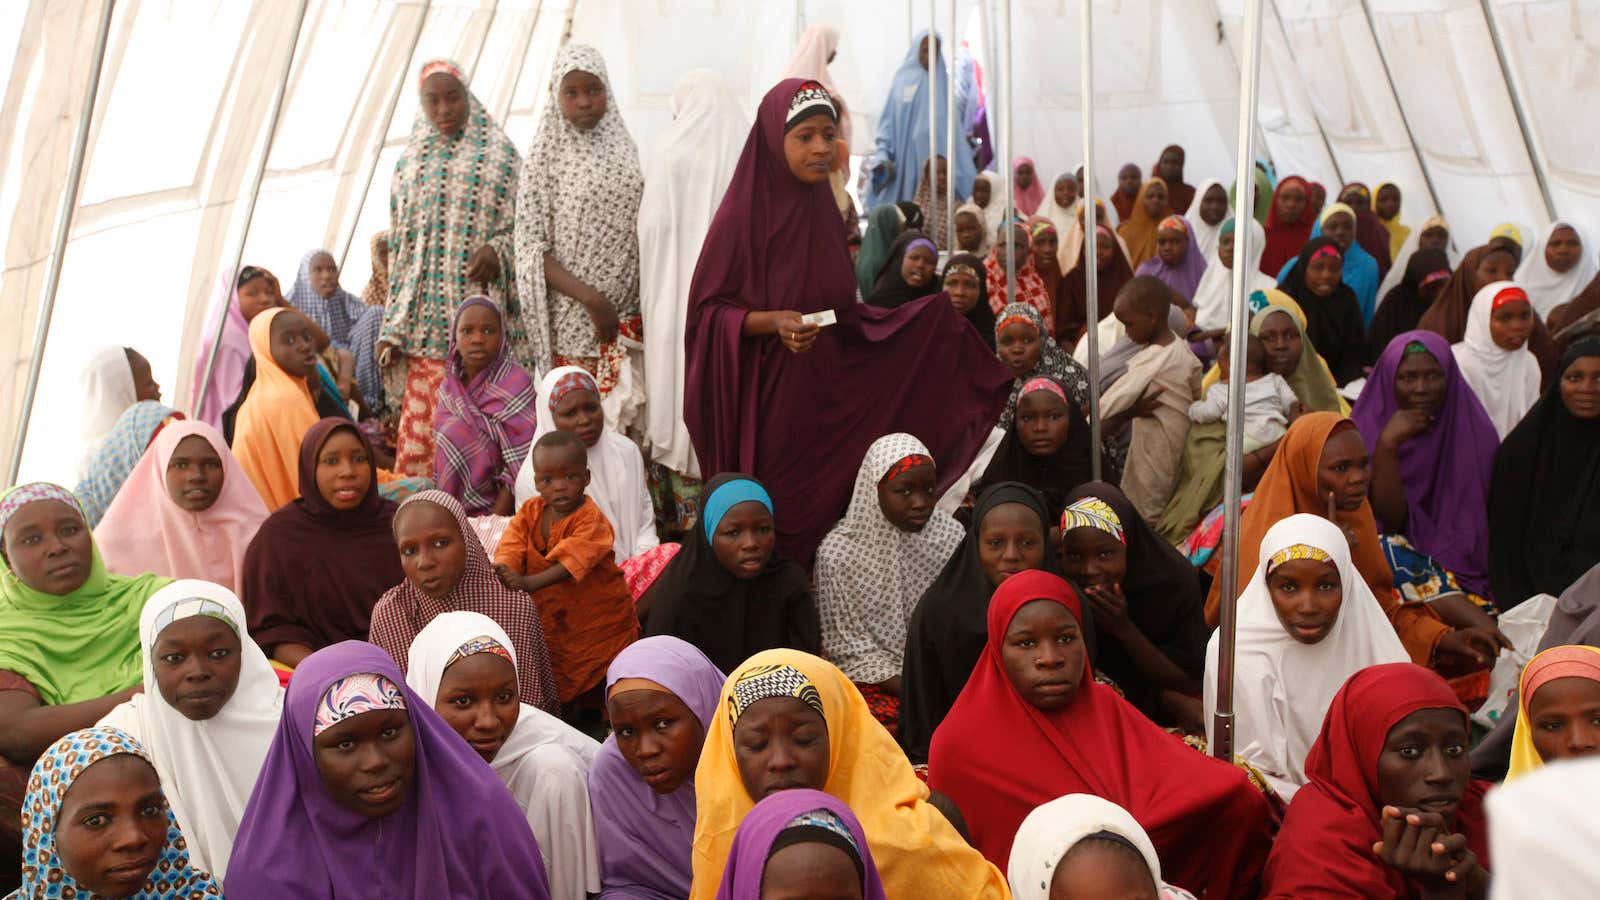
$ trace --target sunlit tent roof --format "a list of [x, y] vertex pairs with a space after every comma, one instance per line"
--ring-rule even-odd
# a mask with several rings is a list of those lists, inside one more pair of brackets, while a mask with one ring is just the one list
[[[423, 60], [449, 56], [470, 72], [471, 88], [521, 148], [531, 140], [555, 50], [564, 39], [592, 43], [605, 53], [618, 104], [645, 157], [669, 119], [668, 96], [683, 71], [706, 65], [720, 70], [751, 109], [785, 66], [798, 34], [811, 23], [835, 24], [843, 36], [831, 74], [857, 115], [855, 154], [867, 154], [888, 83], [917, 29], [949, 30], [950, 0], [309, 0], [256, 0], [119, 0], [114, 6], [22, 469], [23, 478], [71, 479], [78, 454], [78, 373], [91, 347], [131, 345], [149, 357], [169, 403], [187, 406], [194, 351], [220, 276], [239, 255], [276, 273], [287, 286], [304, 251], [325, 245], [342, 261], [344, 287], [357, 291], [369, 275], [369, 237], [387, 226], [390, 175], [418, 110], [414, 77]], [[1600, 0], [1267, 0], [1257, 150], [1282, 174], [1298, 173], [1326, 184], [1396, 182], [1404, 193], [1407, 225], [1441, 211], [1463, 250], [1503, 220], [1538, 230], [1557, 217], [1600, 225]], [[79, 115], [93, 70], [103, 0], [13, 0], [0, 4], [0, 48], [11, 50], [0, 117], [0, 226], [5, 253], [0, 285], [0, 460], [10, 464]], [[1232, 179], [1237, 131], [1241, 0], [1094, 0], [1095, 174], [1103, 195], [1124, 161], [1148, 168], [1167, 142], [1187, 147], [1186, 180]], [[1012, 0], [1013, 152], [1033, 157], [1046, 180], [1080, 162], [1082, 144], [1079, 35], [1082, 0]], [[1004, 67], [998, 0], [959, 0], [956, 32], [982, 64], [992, 124], [1006, 116], [997, 103]]]

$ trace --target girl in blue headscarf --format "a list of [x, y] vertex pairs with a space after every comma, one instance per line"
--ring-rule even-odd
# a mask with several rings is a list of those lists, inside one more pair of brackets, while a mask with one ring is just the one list
[[[938, 153], [954, 160], [955, 193], [961, 200], [969, 196], [976, 173], [971, 151], [965, 144], [965, 128], [958, 129], [958, 152], [950, 153], [945, 142], [948, 80], [937, 36], [923, 30], [917, 36], [893, 78], [880, 120], [876, 138], [875, 163], [866, 208], [914, 199], [920, 176], [929, 156], [928, 116], [930, 63], [935, 76], [934, 96]], [[957, 123], [966, 123], [972, 120], [971, 97], [957, 91]]]
[[[1311, 232], [1310, 240], [1325, 234], [1337, 242], [1343, 254], [1342, 280], [1356, 295], [1361, 312], [1363, 327], [1369, 327], [1376, 310], [1377, 293], [1380, 282], [1378, 262], [1356, 240], [1356, 216], [1352, 208], [1343, 202], [1329, 204], [1323, 211]], [[1277, 275], [1280, 283], [1287, 277], [1297, 260], [1292, 258]], [[1344, 217], [1334, 222], [1332, 228], [1328, 227], [1329, 220], [1340, 216]]]

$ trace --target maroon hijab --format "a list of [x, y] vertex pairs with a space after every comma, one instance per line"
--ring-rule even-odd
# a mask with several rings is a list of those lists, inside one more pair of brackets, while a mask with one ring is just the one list
[[[806, 81], [787, 78], [766, 94], [731, 182], [710, 227], [691, 285], [685, 335], [687, 423], [705, 477], [730, 470], [751, 473], [766, 485], [774, 501], [781, 551], [809, 566], [818, 542], [843, 513], [855, 478], [852, 464], [878, 436], [899, 431], [918, 436], [938, 460], [942, 488], [966, 470], [1004, 406], [1012, 378], [943, 293], [885, 310], [861, 304], [842, 225], [827, 183], [804, 184], [789, 171], [782, 145], [791, 101]], [[740, 330], [748, 312], [781, 310], [809, 313], [832, 309], [838, 324], [824, 327], [809, 353], [793, 354], [774, 336], [744, 337]]]

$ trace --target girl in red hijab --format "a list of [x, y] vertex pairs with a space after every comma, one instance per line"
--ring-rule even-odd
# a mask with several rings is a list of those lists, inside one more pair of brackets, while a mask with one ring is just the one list
[[1032, 570], [1013, 575], [998, 586], [988, 608], [988, 642], [961, 695], [934, 735], [929, 760], [930, 787], [952, 799], [966, 818], [975, 846], [997, 865], [1008, 860], [1015, 834], [1029, 811], [1047, 801], [1072, 792], [1098, 795], [1127, 809], [1151, 837], [1167, 880], [1205, 897], [1250, 896], [1270, 848], [1268, 802], [1238, 769], [1196, 751], [1151, 722], [1107, 686], [1096, 682], [1084, 648], [1082, 600], [1068, 581], [1047, 572]]
[[1315, 218], [1310, 211], [1310, 186], [1301, 176], [1288, 176], [1279, 183], [1273, 194], [1272, 204], [1265, 224], [1266, 236], [1265, 247], [1259, 267], [1261, 272], [1275, 278], [1286, 263], [1296, 258], [1310, 237]]
[[1353, 675], [1334, 698], [1321, 731], [1306, 758], [1307, 784], [1295, 794], [1268, 862], [1264, 887], [1267, 898], [1415, 898], [1463, 885], [1467, 896], [1482, 896], [1488, 880], [1487, 831], [1482, 800], [1488, 784], [1470, 779], [1467, 712], [1445, 681], [1436, 673], [1409, 662], [1371, 666]]

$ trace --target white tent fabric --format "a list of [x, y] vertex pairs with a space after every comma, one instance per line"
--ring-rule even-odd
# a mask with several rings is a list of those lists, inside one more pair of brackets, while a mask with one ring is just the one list
[[[606, 54], [618, 102], [640, 148], [650, 148], [670, 118], [668, 96], [679, 75], [693, 67], [717, 68], [753, 110], [808, 24], [830, 22], [843, 35], [832, 73], [856, 115], [854, 153], [869, 154], [884, 93], [914, 29], [946, 29], [951, 0], [865, 3], [822, 0], [311, 0], [297, 33], [294, 0], [123, 0], [117, 2], [26, 449], [22, 477], [69, 479], [79, 454], [77, 376], [89, 347], [129, 344], [148, 356], [170, 402], [181, 406], [213, 287], [244, 239], [243, 259], [289, 278], [305, 250], [328, 245], [344, 259], [344, 287], [357, 291], [367, 278], [369, 236], [387, 226], [389, 177], [417, 110], [414, 75], [424, 59], [450, 56], [470, 72], [471, 87], [521, 148], [529, 142], [555, 49], [567, 38], [595, 44]], [[1600, 234], [1600, 119], [1600, 0], [1267, 0], [1258, 150], [1282, 174], [1298, 173], [1323, 183], [1396, 181], [1406, 195], [1403, 219], [1414, 227], [1440, 207], [1464, 250], [1505, 219], [1535, 230], [1552, 219], [1538, 180], [1542, 175], [1556, 213]], [[0, 48], [12, 49], [0, 115], [0, 313], [8, 325], [0, 339], [0, 464], [9, 464], [68, 164], [103, 0], [19, 0], [0, 5]], [[1103, 194], [1124, 161], [1147, 169], [1167, 142], [1186, 146], [1188, 182], [1233, 177], [1242, 0], [1094, 0], [1096, 175]], [[1079, 0], [1012, 0], [1015, 154], [1032, 156], [1046, 181], [1080, 161]], [[1001, 0], [959, 0], [957, 32], [983, 63], [992, 126], [999, 128], [1003, 55], [986, 37], [999, 34]], [[245, 212], [285, 58], [292, 59], [282, 111], [247, 229]]]

